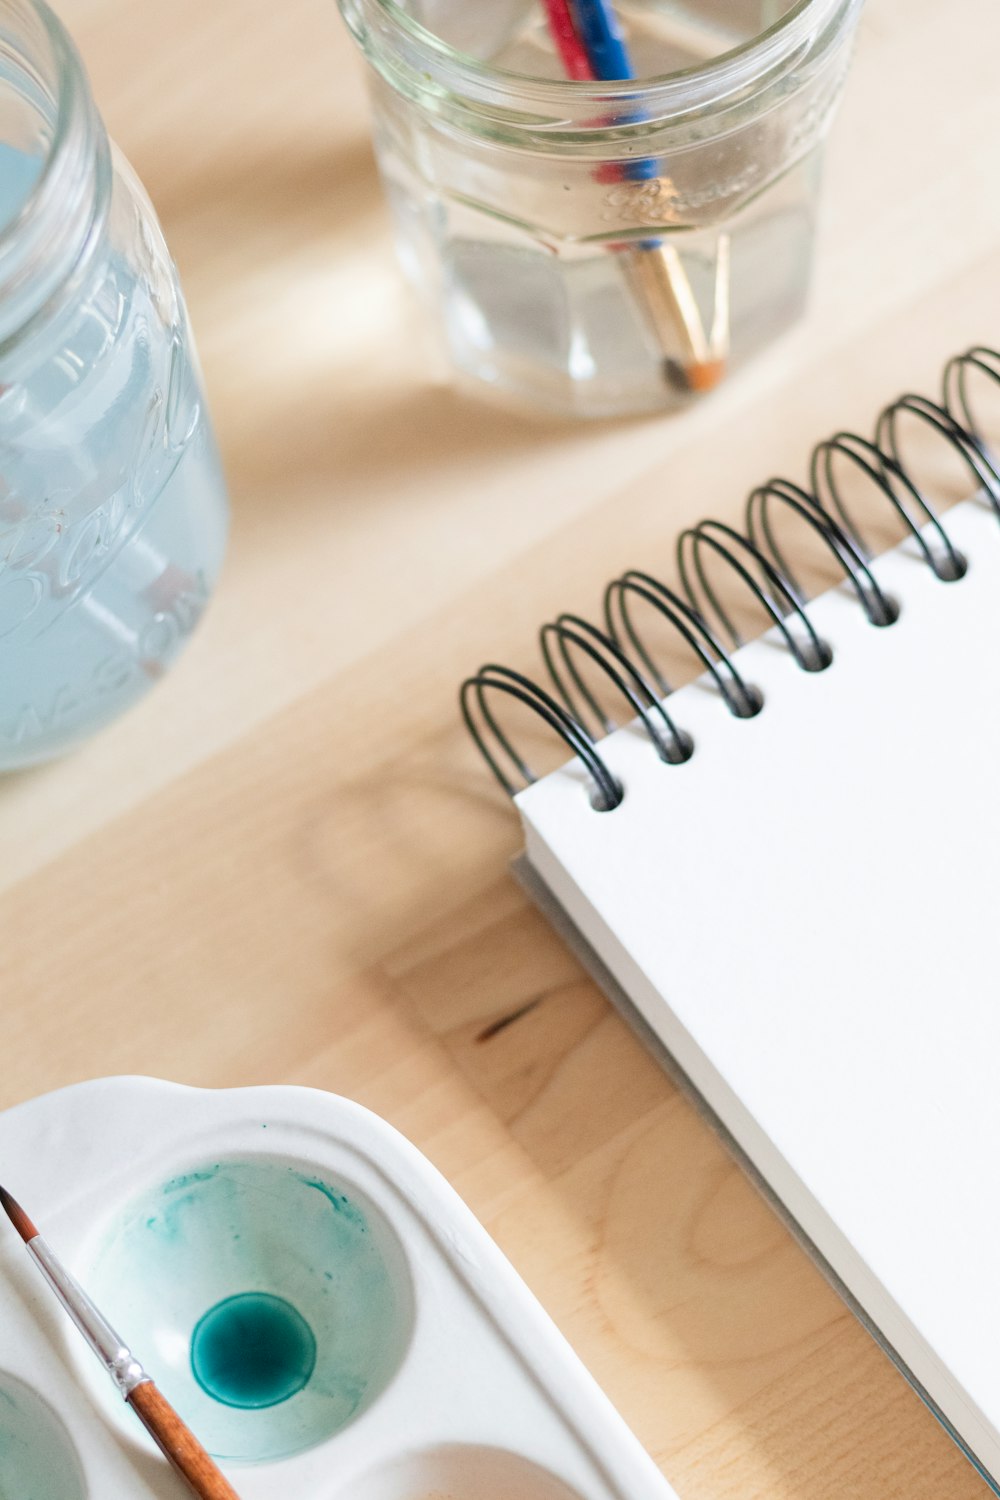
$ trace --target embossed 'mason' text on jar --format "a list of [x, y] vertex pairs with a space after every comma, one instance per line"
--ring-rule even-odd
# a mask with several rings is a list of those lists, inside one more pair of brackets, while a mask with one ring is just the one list
[[687, 396], [670, 376], [686, 346], [671, 349], [669, 319], [650, 316], [649, 251], [670, 267], [671, 285], [688, 293], [697, 327], [722, 329], [727, 361], [738, 364], [785, 329], [803, 310], [812, 258], [822, 146], [846, 75], [861, 0], [614, 0], [636, 74], [632, 81], [568, 82], [550, 36], [541, 0], [339, 0], [348, 24], [368, 60], [377, 154], [392, 210], [403, 265], [432, 308], [455, 366], [480, 381], [570, 415], [615, 415], [670, 406]]
[[109, 142], [72, 43], [49, 9], [35, 0], [0, 0], [0, 770], [55, 756], [117, 715], [163, 675], [204, 611], [221, 564], [227, 531], [226, 496], [177, 278], [152, 208], [132, 173]]

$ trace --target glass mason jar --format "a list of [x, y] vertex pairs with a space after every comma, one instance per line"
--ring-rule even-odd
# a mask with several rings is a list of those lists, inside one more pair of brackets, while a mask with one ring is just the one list
[[566, 81], [539, 0], [339, 0], [346, 20], [368, 61], [377, 155], [390, 201], [403, 265], [431, 305], [455, 365], [470, 376], [560, 412], [585, 416], [624, 414], [674, 405], [705, 389], [798, 317], [804, 305], [812, 254], [822, 144], [847, 70], [861, 0], [620, 0], [616, 8], [638, 81]]
[[227, 531], [227, 501], [177, 278], [151, 206], [134, 176], [109, 142], [73, 44], [53, 14], [37, 0], [0, 0], [0, 770], [54, 756], [116, 716], [162, 676], [200, 617], [220, 568]]

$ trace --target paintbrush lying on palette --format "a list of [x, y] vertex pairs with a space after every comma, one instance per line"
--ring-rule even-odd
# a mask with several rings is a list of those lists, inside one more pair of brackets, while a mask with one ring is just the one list
[[[678, 250], [663, 237], [615, 246], [635, 296], [664, 354], [664, 372], [692, 392], [705, 392], [717, 385], [725, 373], [729, 349], [729, 237], [719, 234], [716, 259], [712, 324], [707, 332], [691, 284]], [[622, 81], [636, 78], [629, 49], [614, 8], [614, 0], [543, 0], [549, 32], [568, 78], [575, 81]], [[656, 181], [660, 175], [660, 162], [645, 158], [611, 166], [615, 180]], [[630, 116], [633, 123], [643, 116]]]
[[30, 1219], [13, 1197], [0, 1186], [0, 1204], [27, 1247], [28, 1252], [79, 1331], [111, 1377], [112, 1382], [175, 1469], [183, 1476], [191, 1490], [203, 1500], [240, 1500], [234, 1489], [128, 1348], [66, 1268], [59, 1261]]

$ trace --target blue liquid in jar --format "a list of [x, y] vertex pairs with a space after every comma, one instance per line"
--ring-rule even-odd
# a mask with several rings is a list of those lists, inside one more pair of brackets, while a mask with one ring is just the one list
[[316, 1364], [316, 1339], [301, 1313], [282, 1297], [258, 1292], [233, 1295], [214, 1306], [202, 1317], [194, 1331], [191, 1352], [192, 1371], [204, 1392], [224, 1404], [243, 1409], [260, 1409], [277, 1405], [301, 1391], [308, 1383]]
[[[221, 470], [191, 351], [189, 331], [169, 263], [159, 246], [144, 241], [140, 269], [114, 249], [104, 249], [104, 261], [79, 304], [63, 312], [11, 375], [0, 361], [0, 771], [57, 755], [120, 714], [161, 678], [198, 623], [223, 560], [228, 516]], [[0, 144], [0, 231], [13, 222], [41, 169], [40, 159]], [[136, 212], [117, 178], [111, 215]]]

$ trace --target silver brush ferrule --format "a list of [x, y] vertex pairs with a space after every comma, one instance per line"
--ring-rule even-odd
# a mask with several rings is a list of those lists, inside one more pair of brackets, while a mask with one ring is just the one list
[[150, 1379], [142, 1366], [73, 1276], [61, 1263], [41, 1236], [36, 1236], [27, 1243], [28, 1252], [76, 1326], [107, 1371], [123, 1399], [127, 1399], [137, 1387]]

